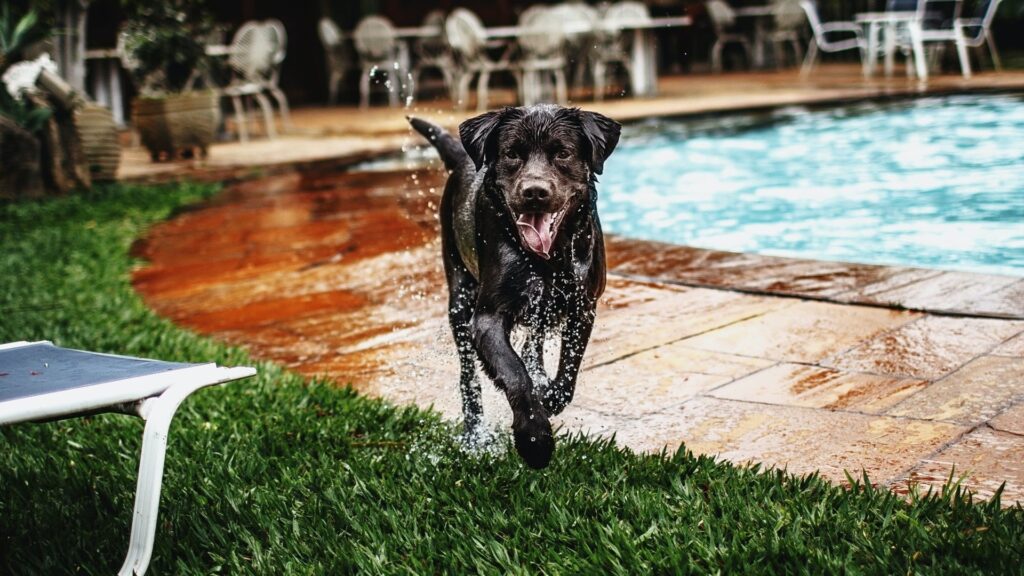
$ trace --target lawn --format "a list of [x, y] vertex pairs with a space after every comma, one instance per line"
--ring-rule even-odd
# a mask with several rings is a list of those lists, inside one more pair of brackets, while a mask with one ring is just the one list
[[[541, 473], [525, 469], [512, 450], [473, 456], [459, 449], [456, 429], [432, 413], [361, 397], [339, 383], [310, 381], [233, 348], [182, 330], [149, 312], [129, 285], [131, 243], [150, 225], [216, 192], [212, 186], [184, 184], [158, 187], [114, 186], [58, 200], [0, 205], [0, 341], [48, 339], [60, 345], [183, 361], [215, 360], [226, 365], [256, 363], [260, 377], [202, 391], [185, 402], [172, 429], [152, 574], [280, 574], [403, 573], [561, 574], [724, 573], [1009, 574], [1024, 571], [1024, 507], [1001, 509], [998, 502], [974, 503], [956, 488], [908, 502], [862, 482], [846, 490], [819, 479], [726, 464], [689, 454], [635, 455], [606, 441], [562, 436], [552, 466]], [[126, 548], [142, 421], [118, 414], [49, 423], [0, 427], [0, 574], [112, 574], [121, 564]]]

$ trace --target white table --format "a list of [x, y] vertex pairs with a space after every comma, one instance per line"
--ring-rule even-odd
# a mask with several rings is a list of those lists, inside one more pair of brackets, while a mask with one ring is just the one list
[[921, 23], [919, 15], [916, 11], [890, 11], [888, 12], [870, 12], [855, 14], [855, 22], [867, 26], [868, 58], [865, 68], [865, 75], [869, 77], [873, 75], [881, 37], [881, 51], [883, 55], [886, 76], [891, 76], [893, 72], [897, 35], [901, 26], [907, 29], [911, 40], [916, 74], [920, 80], [927, 80], [928, 72], [926, 59], [923, 47]]
[[60, 419], [103, 412], [122, 412], [137, 415], [146, 421], [144, 430], [128, 554], [118, 576], [143, 575], [148, 567], [154, 544], [165, 456], [170, 423], [178, 407], [187, 396], [201, 388], [255, 375], [256, 369], [248, 367], [225, 368], [212, 363], [190, 364], [96, 353], [58, 347], [49, 342], [17, 342], [0, 345], [0, 425]]
[[[621, 25], [622, 30], [632, 30], [633, 36], [631, 60], [634, 73], [631, 79], [631, 90], [635, 96], [653, 96], [657, 94], [657, 64], [655, 40], [651, 30], [677, 27], [684, 27], [692, 25], [692, 18], [688, 16], [660, 17]], [[518, 25], [486, 28], [487, 37], [494, 39], [505, 39], [518, 37], [526, 30]], [[593, 30], [590, 26], [580, 23], [573, 26], [565, 26], [564, 31], [568, 34], [589, 32]]]

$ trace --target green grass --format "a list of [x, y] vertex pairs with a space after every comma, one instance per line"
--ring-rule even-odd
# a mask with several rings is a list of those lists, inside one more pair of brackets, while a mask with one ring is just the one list
[[[1024, 508], [1000, 509], [998, 502], [974, 503], [957, 488], [910, 502], [860, 483], [852, 491], [835, 487], [820, 479], [722, 464], [684, 452], [654, 456], [635, 456], [610, 442], [562, 436], [552, 467], [540, 473], [524, 469], [513, 452], [474, 457], [459, 451], [453, 429], [430, 412], [390, 406], [330, 383], [307, 381], [270, 363], [258, 362], [259, 378], [202, 391], [185, 402], [172, 429], [152, 574], [482, 573], [487, 574], [794, 573], [939, 574], [1020, 573], [1024, 564]], [[244, 352], [179, 329], [148, 311], [129, 286], [129, 245], [151, 224], [214, 192], [209, 186], [177, 185], [164, 187], [114, 186], [81, 196], [0, 207], [0, 341], [49, 339], [60, 345], [186, 361], [214, 360], [227, 365], [253, 363]], [[142, 422], [120, 414], [0, 428], [0, 574], [111, 574], [119, 567], [126, 549]]]

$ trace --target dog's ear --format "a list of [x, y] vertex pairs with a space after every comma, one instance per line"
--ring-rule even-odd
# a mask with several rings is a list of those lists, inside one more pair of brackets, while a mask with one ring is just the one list
[[602, 174], [605, 160], [610, 156], [618, 143], [621, 127], [619, 123], [599, 113], [584, 111], [580, 111], [579, 116], [584, 135], [590, 147], [591, 155], [590, 162], [591, 170], [596, 174]]
[[494, 155], [496, 144], [496, 129], [502, 120], [505, 110], [489, 112], [462, 122], [459, 127], [459, 133], [464, 148], [474, 163], [478, 171], [486, 160]]

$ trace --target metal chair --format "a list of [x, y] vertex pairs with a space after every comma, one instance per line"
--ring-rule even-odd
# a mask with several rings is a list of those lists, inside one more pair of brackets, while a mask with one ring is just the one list
[[774, 27], [767, 35], [767, 40], [772, 46], [776, 67], [781, 67], [785, 44], [789, 44], [793, 50], [795, 62], [799, 64], [803, 58], [803, 53], [801, 37], [801, 33], [806, 21], [806, 17], [797, 0], [773, 0], [771, 4]]
[[977, 48], [987, 45], [994, 68], [998, 71], [1002, 69], [1001, 62], [991, 30], [991, 25], [999, 6], [1001, 0], [980, 0], [976, 7], [976, 14], [974, 18], [961, 18], [955, 24], [961, 31], [962, 40], [968, 47]]
[[[928, 44], [942, 46], [947, 43], [951, 43], [956, 47], [963, 78], [970, 78], [972, 74], [964, 29], [956, 24], [960, 19], [962, 8], [962, 0], [919, 0], [917, 8], [917, 18], [908, 24], [908, 33], [910, 46], [915, 53], [925, 53]], [[923, 58], [915, 59], [918, 78], [925, 81], [928, 76], [928, 67]], [[937, 56], [939, 51], [932, 51], [932, 56]]]
[[629, 81], [627, 85], [632, 83], [633, 75], [638, 72], [633, 70], [630, 37], [622, 31], [632, 24], [642, 24], [650, 21], [650, 15], [645, 5], [639, 2], [619, 2], [608, 7], [602, 15], [601, 20], [596, 30], [596, 39], [592, 56], [592, 72], [594, 80], [594, 98], [598, 101], [603, 100], [607, 84], [607, 71], [610, 64], [617, 64], [625, 71]]
[[477, 16], [466, 8], [456, 8], [445, 21], [445, 30], [446, 36], [456, 58], [457, 78], [456, 107], [461, 110], [468, 99], [469, 86], [474, 75], [478, 75], [477, 92], [477, 108], [481, 111], [487, 110], [489, 80], [494, 72], [506, 71], [512, 74], [516, 81], [518, 92], [522, 92], [522, 72], [516, 63], [512, 61], [512, 53], [511, 46], [507, 47], [500, 58], [495, 61], [486, 54], [487, 44], [486, 31]]
[[361, 69], [360, 88], [360, 107], [368, 108], [370, 93], [370, 80], [382, 74], [388, 75], [388, 80], [383, 84], [388, 91], [389, 105], [398, 106], [399, 80], [405, 72], [401, 69], [399, 47], [394, 27], [389, 20], [380, 16], [366, 16], [357, 26], [353, 33], [353, 39], [360, 62]]
[[565, 71], [566, 61], [564, 50], [564, 38], [563, 23], [545, 13], [539, 13], [539, 17], [531, 18], [524, 27], [518, 41], [521, 52], [519, 67], [522, 73], [521, 92], [522, 103], [527, 106], [538, 103], [543, 99], [545, 73], [550, 74], [555, 83], [555, 98], [561, 105], [568, 102]]
[[282, 117], [282, 121], [286, 130], [292, 128], [289, 106], [285, 95], [279, 87], [280, 68], [287, 55], [287, 33], [283, 23], [279, 20], [271, 18], [263, 22], [268, 29], [275, 46], [271, 61], [271, 65], [264, 76], [263, 83], [265, 88], [277, 102]]
[[819, 16], [815, 2], [811, 0], [801, 0], [800, 5], [803, 9], [813, 32], [802, 67], [801, 74], [805, 76], [812, 70], [816, 62], [818, 51], [833, 53], [855, 49], [859, 50], [863, 66], [867, 67], [868, 53], [868, 46], [863, 34], [862, 28], [858, 23], [847, 21], [835, 21], [827, 23], [822, 23]]
[[423, 71], [432, 68], [440, 72], [446, 89], [450, 97], [455, 98], [455, 86], [454, 77], [455, 61], [450, 47], [443, 33], [445, 18], [445, 13], [440, 10], [434, 10], [427, 14], [422, 24], [423, 28], [436, 28], [440, 32], [435, 36], [418, 38], [414, 44], [414, 50], [416, 61], [412, 68], [412, 79], [414, 86], [418, 87], [422, 86], [420, 79]]
[[[548, 7], [541, 5], [534, 6], [540, 8], [546, 8], [546, 17], [562, 25], [564, 37], [563, 48], [565, 56], [569, 63], [568, 67], [573, 70], [571, 86], [577, 89], [583, 86], [587, 72], [592, 66], [596, 49], [595, 46], [598, 41], [596, 30], [602, 18], [597, 9], [582, 2], [570, 2]], [[520, 17], [520, 26], [524, 26], [523, 19], [529, 9]]]
[[232, 77], [228, 85], [220, 90], [221, 95], [230, 97], [234, 109], [239, 139], [243, 142], [247, 142], [249, 138], [243, 97], [251, 97], [256, 100], [263, 113], [265, 130], [268, 138], [276, 138], [276, 131], [271, 104], [263, 93], [266, 89], [266, 77], [271, 73], [279, 41], [271, 28], [255, 21], [250, 21], [243, 24], [235, 34], [232, 40], [228, 62]]
[[722, 71], [721, 55], [725, 46], [730, 43], [739, 44], [743, 49], [748, 63], [751, 62], [752, 48], [749, 40], [744, 34], [733, 31], [736, 17], [732, 7], [723, 0], [707, 0], [705, 5], [716, 36], [716, 40], [711, 49], [711, 64], [713, 72], [718, 73]]
[[351, 56], [345, 45], [343, 33], [334, 21], [324, 16], [318, 23], [318, 34], [325, 50], [328, 81], [328, 104], [336, 104], [341, 83], [351, 65]]

